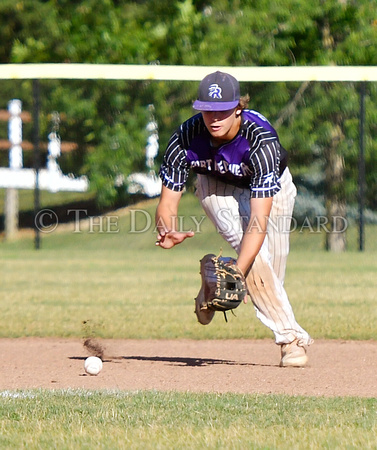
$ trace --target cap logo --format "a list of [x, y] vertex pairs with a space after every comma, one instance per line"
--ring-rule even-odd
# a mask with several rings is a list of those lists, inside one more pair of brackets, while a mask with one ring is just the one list
[[209, 86], [208, 96], [214, 99], [222, 99], [222, 91], [221, 87], [217, 84], [213, 84]]

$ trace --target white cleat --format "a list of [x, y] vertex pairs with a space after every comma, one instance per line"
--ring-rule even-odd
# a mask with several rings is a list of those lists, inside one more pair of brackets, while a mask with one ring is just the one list
[[298, 339], [288, 344], [281, 344], [281, 356], [280, 367], [303, 367], [307, 364], [308, 360], [308, 356], [307, 356], [305, 347], [298, 344]]

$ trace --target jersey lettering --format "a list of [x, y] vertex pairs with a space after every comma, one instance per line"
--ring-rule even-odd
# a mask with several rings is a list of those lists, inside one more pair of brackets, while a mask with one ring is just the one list
[[191, 161], [190, 165], [192, 169], [199, 168], [209, 172], [224, 174], [229, 173], [237, 177], [242, 177], [251, 176], [251, 170], [245, 163], [241, 162], [241, 164], [229, 163], [223, 160], [221, 161], [213, 161], [209, 159], [204, 160], [195, 160]]

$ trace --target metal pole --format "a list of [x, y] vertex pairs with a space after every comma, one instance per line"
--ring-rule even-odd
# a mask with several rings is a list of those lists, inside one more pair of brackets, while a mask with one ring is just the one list
[[39, 80], [34, 79], [33, 82], [33, 130], [34, 160], [35, 179], [34, 196], [34, 224], [35, 238], [34, 242], [36, 251], [40, 248], [40, 230], [37, 223], [37, 217], [40, 210], [40, 197], [39, 180], [40, 162], [39, 123], [40, 103], [40, 99]]
[[362, 82], [360, 92], [360, 110], [359, 133], [359, 150], [358, 173], [358, 192], [359, 214], [359, 251], [364, 251], [365, 247], [365, 225], [364, 218], [365, 196], [365, 141], [364, 137], [365, 133], [365, 104], [366, 86], [366, 82]]

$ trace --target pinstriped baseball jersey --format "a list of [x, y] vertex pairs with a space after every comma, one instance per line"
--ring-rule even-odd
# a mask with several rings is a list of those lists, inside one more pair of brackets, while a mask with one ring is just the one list
[[200, 174], [213, 176], [226, 183], [242, 188], [249, 187], [251, 191], [251, 196], [256, 198], [273, 197], [280, 189], [280, 177], [287, 164], [287, 153], [281, 145], [276, 132], [267, 119], [257, 112], [250, 110], [243, 110], [242, 115], [241, 127], [236, 136], [230, 142], [214, 148], [211, 144], [211, 136], [206, 128], [201, 113], [195, 115], [181, 125], [170, 138], [160, 171], [160, 176], [164, 185], [173, 191], [181, 191], [184, 187], [190, 170]]

